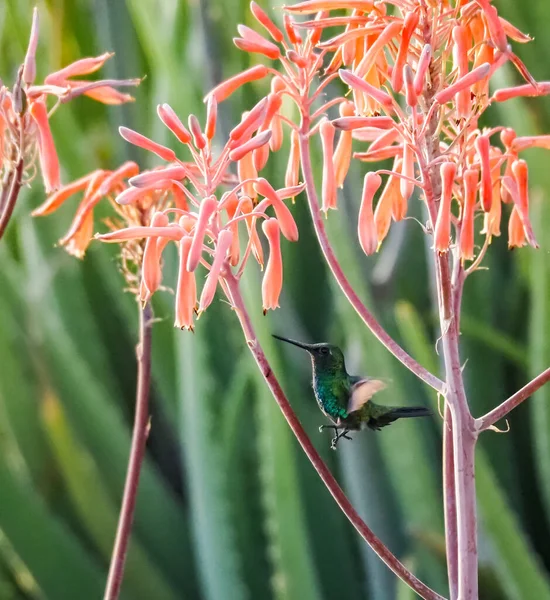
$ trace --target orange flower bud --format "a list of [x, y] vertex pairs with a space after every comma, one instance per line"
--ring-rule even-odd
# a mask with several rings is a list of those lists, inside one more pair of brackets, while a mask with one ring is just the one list
[[345, 69], [339, 69], [339, 75], [343, 82], [355, 90], [364, 93], [373, 98], [382, 105], [387, 108], [393, 107], [393, 99], [389, 94], [374, 86], [368, 83], [350, 71]]
[[405, 18], [401, 37], [401, 41], [398, 48], [398, 52], [392, 72], [392, 77], [391, 81], [392, 87], [395, 92], [400, 92], [403, 85], [403, 69], [407, 61], [410, 42], [412, 36], [418, 24], [419, 18], [419, 13], [415, 11], [416, 12], [409, 12]]
[[182, 123], [171, 107], [167, 103], [157, 106], [157, 114], [165, 126], [168, 127], [180, 142], [184, 144], [189, 144], [191, 141], [191, 135]]
[[[413, 149], [405, 142], [403, 149], [403, 154], [402, 175], [410, 179], [414, 179], [414, 162], [415, 162]], [[405, 202], [407, 203], [414, 189], [414, 182], [400, 178], [400, 192]]]
[[215, 134], [217, 117], [217, 101], [214, 95], [210, 95], [207, 101], [207, 112], [205, 132], [207, 139], [212, 140]]
[[336, 209], [337, 205], [337, 197], [336, 180], [334, 170], [334, 140], [335, 130], [332, 124], [325, 118], [321, 121], [320, 130], [320, 134], [323, 153], [322, 190], [322, 210], [326, 212], [330, 209]]
[[[334, 167], [336, 183], [337, 187], [342, 188], [345, 179], [350, 166], [352, 154], [352, 132], [343, 130], [340, 135], [334, 154]], [[351, 117], [354, 113], [354, 105], [350, 102], [345, 102], [340, 105], [340, 113], [342, 117]]]
[[134, 187], [145, 188], [151, 187], [152, 185], [156, 184], [160, 187], [167, 187], [165, 186], [160, 186], [161, 182], [165, 182], [168, 180], [177, 180], [179, 181], [185, 179], [187, 175], [187, 170], [182, 166], [173, 166], [160, 169], [156, 169], [151, 171], [147, 171], [133, 177], [129, 181], [130, 185]]
[[436, 101], [440, 104], [444, 104], [452, 100], [457, 94], [463, 90], [468, 91], [471, 86], [480, 81], [488, 77], [491, 70], [491, 66], [489, 63], [485, 63], [474, 69], [462, 77], [461, 77], [453, 84], [435, 95]]
[[390, 129], [395, 125], [394, 120], [390, 117], [379, 116], [365, 117], [348, 116], [335, 119], [331, 122], [333, 127], [346, 131], [354, 130], [360, 128], [371, 127], [381, 129]]
[[244, 25], [240, 24], [237, 28], [242, 38], [233, 38], [234, 44], [240, 49], [249, 52], [259, 53], [273, 60], [277, 60], [281, 54], [278, 46], [267, 40], [255, 31]]
[[481, 194], [483, 211], [487, 212], [491, 209], [492, 195], [492, 183], [490, 161], [490, 154], [489, 152], [490, 144], [488, 136], [482, 135], [475, 140], [475, 148], [476, 148], [481, 168]]
[[173, 150], [166, 147], [151, 140], [145, 136], [127, 127], [121, 126], [119, 129], [120, 136], [128, 142], [132, 144], [152, 152], [168, 162], [172, 162], [176, 160], [176, 156]]
[[443, 253], [448, 251], [450, 243], [451, 207], [451, 203], [454, 179], [456, 174], [456, 164], [451, 162], [446, 162], [441, 165], [442, 190], [439, 209], [434, 232], [434, 237], [435, 247], [438, 252]]
[[477, 169], [468, 169], [463, 173], [464, 197], [464, 204], [462, 214], [462, 218], [460, 238], [460, 255], [463, 260], [472, 260], [474, 257], [474, 217], [476, 201], [478, 180], [479, 175]]
[[36, 51], [38, 42], [39, 26], [39, 16], [37, 7], [35, 7], [33, 11], [33, 15], [30, 38], [24, 62], [22, 77], [22, 81], [28, 86], [32, 85], [36, 76]]
[[282, 121], [277, 113], [275, 114], [272, 120], [271, 125], [272, 136], [270, 140], [269, 146], [271, 151], [276, 152], [281, 148], [283, 141], [283, 132]]
[[379, 54], [392, 38], [398, 35], [402, 29], [402, 23], [397, 20], [389, 23], [369, 48], [363, 57], [355, 70], [355, 74], [360, 78], [364, 77], [375, 63]]
[[261, 126], [266, 114], [268, 98], [262, 98], [251, 110], [245, 114], [243, 116], [240, 123], [230, 132], [230, 140], [235, 141], [239, 141], [243, 143], [247, 141], [257, 129]]
[[228, 79], [221, 83], [209, 92], [208, 96], [213, 95], [219, 103], [228, 98], [233, 92], [246, 83], [264, 78], [269, 72], [265, 65], [256, 65]]
[[233, 233], [229, 230], [225, 229], [220, 232], [215, 249], [214, 259], [209, 272], [199, 300], [198, 317], [210, 305], [214, 297], [218, 282], [226, 257], [228, 251], [232, 244]]
[[550, 82], [537, 82], [537, 86], [535, 88], [531, 83], [497, 90], [493, 95], [492, 100], [499, 102], [505, 101], [517, 97], [536, 97], [550, 94]]
[[[255, 168], [253, 160], [253, 155], [247, 152], [237, 163], [237, 169], [239, 181], [242, 182], [249, 179], [254, 180], [259, 176]], [[257, 195], [253, 185], [253, 181], [248, 181], [243, 187], [244, 194], [255, 200]]]
[[272, 136], [272, 132], [269, 130], [259, 133], [242, 145], [237, 147], [230, 152], [229, 155], [230, 160], [237, 161], [241, 160], [247, 154], [263, 147], [267, 145]]
[[377, 227], [374, 220], [373, 209], [373, 199], [376, 192], [381, 185], [382, 179], [378, 173], [370, 172], [365, 175], [358, 221], [358, 235], [361, 247], [366, 254], [370, 255], [376, 252], [378, 245]]
[[418, 61], [417, 70], [414, 80], [414, 88], [417, 95], [421, 94], [423, 90], [427, 71], [431, 60], [432, 50], [432, 45], [426, 44], [423, 49], [421, 53]]
[[[459, 77], [465, 76], [468, 72], [468, 32], [465, 26], [457, 25], [452, 30], [453, 43], [453, 64], [454, 68], [458, 73]], [[457, 94], [456, 101], [456, 113], [458, 118], [467, 118], [470, 111], [470, 93], [468, 89], [464, 89]]]
[[196, 269], [200, 261], [202, 255], [204, 239], [207, 229], [209, 220], [216, 211], [218, 205], [215, 196], [210, 196], [202, 201], [199, 209], [199, 213], [187, 260], [187, 271], [192, 272]]
[[199, 150], [204, 149], [207, 143], [205, 138], [201, 130], [201, 128], [197, 118], [195, 115], [190, 115], [188, 118], [188, 124], [193, 140], [195, 147]]
[[302, 43], [301, 37], [296, 30], [293, 22], [287, 10], [283, 16], [283, 22], [286, 33], [290, 43], [294, 45], [298, 45]]
[[263, 10], [256, 2], [252, 1], [250, 4], [251, 11], [256, 19], [269, 33], [274, 40], [279, 43], [283, 42], [284, 37], [282, 32], [273, 22]]

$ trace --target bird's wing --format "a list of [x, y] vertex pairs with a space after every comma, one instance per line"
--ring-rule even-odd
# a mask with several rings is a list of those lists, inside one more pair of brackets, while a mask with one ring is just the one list
[[347, 410], [348, 414], [358, 410], [367, 402], [371, 399], [373, 395], [386, 387], [386, 383], [384, 381], [370, 378], [364, 378], [353, 384], [351, 388], [351, 392]]

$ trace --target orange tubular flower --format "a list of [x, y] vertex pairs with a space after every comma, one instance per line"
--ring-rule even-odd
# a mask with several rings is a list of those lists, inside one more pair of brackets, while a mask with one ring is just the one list
[[358, 235], [361, 247], [366, 254], [370, 255], [375, 253], [378, 247], [378, 243], [377, 228], [374, 220], [373, 209], [373, 199], [375, 194], [381, 185], [382, 180], [379, 174], [370, 172], [365, 176], [358, 222]]
[[283, 275], [283, 269], [280, 242], [280, 230], [278, 221], [275, 219], [268, 219], [262, 223], [262, 228], [269, 242], [269, 257], [262, 284], [262, 294], [264, 314], [269, 310], [273, 310], [279, 306], [279, 297], [282, 289]]
[[198, 317], [210, 305], [213, 299], [228, 250], [231, 248], [233, 237], [232, 231], [228, 230], [224, 230], [220, 232], [213, 261], [205, 284], [202, 291], [199, 302]]
[[38, 129], [38, 135], [39, 157], [46, 190], [46, 194], [56, 190], [60, 187], [60, 171], [59, 162], [52, 134], [49, 125], [47, 110], [44, 100], [39, 99], [31, 103], [29, 110], [31, 115], [35, 122]]
[[[160, 266], [160, 258], [164, 240], [157, 237], [149, 237], [146, 242], [143, 256], [142, 271], [142, 279], [143, 285], [141, 291], [141, 302], [147, 302], [155, 291], [160, 287], [162, 276], [162, 272]], [[168, 216], [161, 212], [155, 212], [151, 220], [151, 227], [167, 227], [169, 223]]]
[[334, 171], [334, 141], [335, 131], [334, 127], [328, 120], [324, 119], [320, 126], [320, 132], [323, 154], [323, 169], [322, 192], [322, 209], [326, 214], [328, 210], [337, 208], [337, 192], [336, 179]]
[[286, 173], [285, 174], [285, 187], [292, 187], [298, 185], [299, 179], [300, 160], [299, 147], [299, 137], [297, 131], [293, 129], [291, 136], [291, 145]]
[[464, 201], [460, 240], [460, 255], [463, 260], [472, 260], [474, 257], [474, 216], [477, 192], [478, 177], [479, 177], [477, 169], [467, 169], [464, 173]]
[[[334, 166], [335, 178], [337, 187], [342, 188], [348, 171], [350, 166], [352, 155], [352, 141], [353, 137], [352, 132], [343, 130], [340, 135], [334, 154]], [[340, 115], [344, 118], [354, 116], [354, 105], [350, 102], [345, 102], [340, 104]]]
[[435, 247], [438, 252], [443, 253], [449, 251], [450, 239], [451, 211], [451, 202], [453, 191], [453, 184], [457, 169], [456, 164], [451, 162], [442, 163], [440, 170], [441, 171], [442, 187], [441, 198], [434, 234]]
[[174, 326], [181, 329], [193, 330], [193, 319], [195, 308], [197, 301], [195, 274], [187, 269], [187, 264], [189, 260], [189, 255], [192, 243], [192, 239], [187, 236], [182, 238], [179, 244], [179, 272], [176, 293], [176, 316]]

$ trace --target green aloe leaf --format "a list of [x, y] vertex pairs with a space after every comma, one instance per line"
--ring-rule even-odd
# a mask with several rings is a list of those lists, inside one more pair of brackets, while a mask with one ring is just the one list
[[90, 555], [74, 534], [45, 505], [43, 501], [33, 488], [23, 483], [6, 463], [4, 454], [0, 452], [0, 485], [2, 501], [0, 503], [0, 531], [29, 571], [46, 597], [62, 600], [73, 600], [77, 598], [84, 600], [96, 600], [101, 597], [104, 587], [105, 575], [103, 569]]
[[[118, 510], [109, 495], [98, 470], [92, 458], [78, 443], [69, 427], [58, 399], [49, 393], [42, 403], [42, 412], [52, 447], [54, 451], [70, 497], [84, 526], [107, 562], [110, 560], [118, 521]], [[140, 599], [157, 598], [161, 600], [174, 600], [178, 596], [170, 589], [158, 568], [154, 564], [134, 535], [130, 540], [125, 568], [123, 588], [130, 598]]]
[[236, 545], [234, 527], [231, 521], [226, 489], [230, 482], [231, 473], [227, 473], [217, 430], [216, 416], [209, 404], [207, 383], [209, 379], [208, 364], [204, 355], [204, 344], [200, 332], [195, 336], [188, 332], [176, 332], [178, 374], [180, 438], [183, 452], [183, 460], [189, 483], [189, 496], [192, 531], [197, 554], [197, 563], [203, 595], [209, 600], [239, 599], [248, 597], [247, 590], [240, 573], [240, 557]]

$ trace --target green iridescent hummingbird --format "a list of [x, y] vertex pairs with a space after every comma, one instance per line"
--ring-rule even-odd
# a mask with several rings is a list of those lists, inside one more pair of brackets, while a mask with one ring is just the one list
[[335, 450], [338, 442], [342, 438], [352, 440], [347, 434], [351, 431], [357, 431], [367, 427], [372, 430], [378, 430], [401, 418], [408, 418], [429, 416], [433, 413], [425, 407], [393, 407], [376, 404], [370, 400], [374, 394], [387, 386], [382, 380], [350, 375], [346, 371], [344, 355], [338, 346], [326, 343], [308, 344], [285, 338], [277, 335], [272, 335], [277, 339], [294, 345], [307, 351], [311, 356], [313, 375], [313, 388], [320, 410], [331, 420], [332, 424], [320, 426], [319, 430], [333, 429], [335, 434], [330, 447]]

